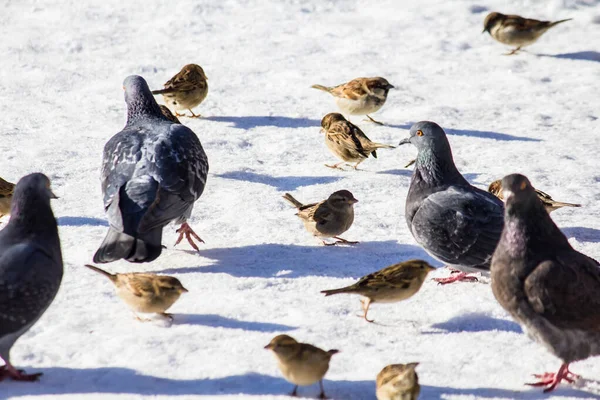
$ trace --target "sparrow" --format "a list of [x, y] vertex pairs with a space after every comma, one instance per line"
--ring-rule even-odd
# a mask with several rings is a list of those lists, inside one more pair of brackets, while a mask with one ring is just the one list
[[168, 106], [172, 107], [176, 111], [175, 116], [184, 116], [186, 115], [177, 113], [177, 110], [189, 110], [194, 118], [202, 116], [194, 114], [192, 109], [202, 103], [207, 96], [208, 90], [207, 78], [203, 70], [199, 65], [193, 64], [187, 64], [176, 75], [164, 84], [164, 89], [151, 91], [153, 95], [162, 94], [164, 99]]
[[521, 48], [532, 44], [549, 29], [558, 24], [571, 20], [571, 18], [552, 22], [550, 21], [541, 21], [533, 19], [528, 19], [515, 15], [506, 15], [496, 12], [492, 12], [486, 16], [482, 33], [487, 32], [498, 42], [517, 47], [505, 55], [511, 55], [515, 54], [521, 50]]
[[15, 186], [16, 185], [1, 178], [0, 179], [0, 218], [6, 215], [10, 215], [11, 204]]
[[376, 381], [376, 394], [377, 400], [416, 400], [420, 393], [420, 386], [418, 382], [418, 376], [414, 369], [420, 364], [415, 362], [407, 364], [394, 364], [384, 367], [377, 376]]
[[116, 288], [116, 293], [132, 310], [138, 319], [142, 321], [147, 321], [140, 318], [136, 313], [157, 313], [172, 320], [172, 316], [166, 312], [179, 298], [182, 293], [188, 292], [177, 278], [149, 273], [119, 273], [113, 274], [92, 265], [86, 264], [85, 266], [109, 278]]
[[345, 119], [343, 115], [339, 113], [329, 113], [323, 117], [321, 124], [322, 128], [321, 131], [325, 133], [325, 142], [330, 151], [336, 156], [343, 161], [334, 165], [326, 165], [327, 167], [337, 169], [343, 169], [338, 166], [344, 162], [354, 162], [353, 168], [357, 170], [358, 165], [365, 160], [371, 155], [375, 158], [377, 158], [376, 150], [380, 148], [387, 148], [392, 149], [396, 147], [390, 145], [373, 142], [363, 133], [361, 129], [349, 121]]
[[[538, 189], [534, 189], [538, 197], [542, 202], [547, 212], [549, 213], [563, 207], [581, 207], [581, 204], [568, 203], [555, 201], [550, 195]], [[488, 188], [488, 191], [493, 194], [500, 199], [504, 201], [503, 193], [502, 180], [500, 179], [491, 183]]]
[[177, 117], [172, 114], [168, 107], [164, 106], [166, 105], [159, 104], [159, 107], [164, 117], [168, 119], [170, 121], [174, 123], [181, 124], [181, 123]]
[[319, 398], [326, 399], [322, 381], [329, 368], [329, 363], [332, 356], [340, 351], [334, 350], [325, 351], [310, 344], [297, 342], [295, 339], [287, 335], [278, 335], [267, 345], [264, 348], [272, 351], [277, 359], [279, 368], [285, 379], [296, 385], [290, 396], [297, 396], [297, 390], [299, 385], [306, 386], [319, 382], [321, 390]]
[[352, 193], [347, 190], [335, 191], [329, 198], [318, 203], [304, 204], [295, 199], [291, 194], [285, 193], [283, 198], [299, 210], [296, 214], [302, 221], [307, 231], [317, 238], [332, 238], [338, 240], [333, 243], [329, 243], [321, 239], [324, 245], [335, 245], [340, 243], [347, 244], [356, 244], [359, 242], [353, 241], [349, 241], [338, 237], [350, 228], [354, 220], [354, 204], [358, 202], [354, 197]]
[[380, 77], [375, 77], [371, 78], [357, 78], [349, 82], [333, 87], [328, 87], [317, 84], [310, 86], [313, 88], [325, 91], [334, 96], [337, 106], [344, 114], [353, 115], [365, 115], [373, 122], [383, 126], [382, 123], [375, 120], [368, 115], [379, 110], [384, 104], [387, 98], [389, 90], [395, 87], [384, 78]]
[[367, 300], [361, 300], [362, 307], [364, 312], [362, 317], [368, 322], [372, 322], [375, 320], [368, 320], [367, 315], [370, 304], [375, 303], [393, 303], [408, 299], [417, 293], [420, 289], [428, 273], [436, 269], [425, 261], [416, 259], [395, 264], [387, 267], [363, 277], [357, 283], [343, 288], [320, 291], [327, 296], [341, 293], [358, 294], [364, 296]]

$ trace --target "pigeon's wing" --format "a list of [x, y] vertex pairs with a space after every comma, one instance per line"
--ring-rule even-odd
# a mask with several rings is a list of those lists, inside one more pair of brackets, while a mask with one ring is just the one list
[[347, 121], [342, 121], [334, 124], [327, 132], [327, 140], [335, 141], [339, 145], [351, 151], [356, 151], [366, 158], [368, 155], [364, 148], [359, 136], [361, 135], [368, 140], [359, 128]]
[[493, 195], [473, 187], [453, 186], [445, 190], [434, 193], [426, 197], [419, 206], [412, 220], [412, 232], [419, 243], [434, 256], [444, 262], [455, 265], [472, 266], [489, 266], [492, 255], [500, 238], [503, 227], [503, 203]]
[[176, 219], [183, 217], [190, 212], [194, 202], [201, 196], [205, 186], [209, 167], [207, 157], [198, 138], [189, 128], [179, 124], [171, 124], [168, 137], [159, 137], [147, 146], [147, 156], [149, 160], [149, 173], [159, 184], [159, 191], [155, 201], [150, 207], [148, 211], [140, 223], [139, 231], [147, 231]]
[[0, 337], [20, 330], [38, 318], [53, 300], [56, 294], [62, 278], [62, 266], [58, 266], [52, 256], [39, 246], [33, 243], [26, 242], [14, 245], [4, 250], [0, 256]]
[[555, 326], [566, 329], [579, 329], [600, 332], [600, 265], [594, 260], [570, 248], [560, 253], [555, 259], [541, 262], [525, 280], [525, 291], [528, 301], [534, 310]]

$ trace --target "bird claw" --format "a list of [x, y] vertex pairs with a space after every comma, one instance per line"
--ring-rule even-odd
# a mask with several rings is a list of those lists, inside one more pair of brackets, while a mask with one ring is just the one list
[[327, 167], [333, 169], [337, 169], [342, 171], [346, 171], [343, 168], [339, 167], [339, 164], [332, 165], [324, 164]]
[[564, 380], [571, 384], [581, 377], [573, 373], [568, 369], [568, 365], [563, 364], [557, 373], [552, 373], [534, 374], [533, 376], [539, 380], [538, 382], [528, 383], [525, 384], [529, 386], [540, 387], [545, 386], [544, 393], [550, 392], [556, 388], [560, 382]]
[[205, 243], [192, 229], [186, 222], [181, 225], [179, 229], [176, 230], [176, 233], [179, 233], [179, 236], [174, 246], [177, 246], [182, 240], [185, 237], [190, 245], [197, 251], [200, 251], [193, 239], [197, 240], [201, 243]]
[[15, 381], [32, 382], [39, 380], [39, 377], [44, 373], [25, 374], [23, 370], [18, 370], [13, 367], [9, 364], [0, 367], [0, 381], [1, 381], [8, 377]]
[[469, 276], [469, 275], [463, 272], [457, 271], [453, 271], [451, 272], [452, 276], [445, 278], [434, 278], [433, 280], [437, 282], [439, 285], [443, 285], [453, 283], [458, 281], [477, 282], [479, 281], [477, 277], [473, 276]]
[[360, 243], [357, 241], [349, 241], [347, 240], [336, 236], [336, 237], [333, 238], [338, 240], [335, 243], [334, 241], [334, 245], [337, 244], [341, 243], [342, 244], [354, 245]]
[[384, 123], [374, 120], [373, 118], [368, 115], [366, 115], [368, 119], [369, 120], [374, 123], [382, 126], [384, 125]]

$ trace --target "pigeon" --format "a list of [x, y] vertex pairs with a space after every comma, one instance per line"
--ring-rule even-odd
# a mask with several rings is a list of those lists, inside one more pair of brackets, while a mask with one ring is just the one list
[[207, 78], [203, 69], [198, 64], [187, 64], [174, 76], [164, 84], [164, 89], [151, 91], [155, 95], [162, 94], [166, 103], [176, 111], [176, 116], [184, 116], [186, 115], [177, 113], [178, 110], [189, 110], [193, 119], [201, 116], [193, 113], [192, 109], [204, 101], [208, 93], [208, 87]]
[[417, 242], [433, 257], [461, 271], [449, 278], [435, 280], [443, 284], [463, 280], [475, 280], [475, 277], [467, 276], [465, 272], [488, 272], [492, 255], [501, 235], [503, 224], [503, 203], [494, 195], [470, 185], [457, 169], [454, 163], [450, 146], [444, 130], [434, 122], [422, 121], [411, 126], [410, 137], [401, 141], [399, 145], [410, 143], [417, 147], [418, 153], [405, 206], [405, 217], [410, 231]]
[[502, 184], [506, 201], [505, 224], [500, 241], [494, 253], [491, 268], [491, 285], [494, 296], [500, 304], [523, 328], [534, 340], [542, 344], [563, 362], [557, 373], [547, 373], [535, 376], [541, 380], [529, 385], [545, 387], [545, 392], [552, 391], [563, 380], [571, 383], [578, 377], [569, 370], [570, 363], [600, 354], [600, 264], [595, 260], [573, 249], [565, 236], [553, 222], [528, 179], [524, 175], [514, 174], [503, 178]]
[[10, 215], [11, 203], [14, 191], [15, 184], [12, 183], [0, 178], [0, 218], [6, 215]]
[[22, 381], [36, 381], [42, 373], [27, 374], [15, 368], [10, 362], [10, 351], [15, 342], [40, 318], [53, 301], [59, 289], [63, 275], [63, 263], [56, 220], [51, 209], [50, 199], [57, 197], [51, 192], [49, 179], [39, 172], [23, 177], [16, 185], [12, 202], [11, 217], [7, 225], [0, 233], [0, 357], [6, 364], [0, 368], [0, 381], [5, 378]]
[[[537, 195], [542, 202], [547, 212], [550, 213], [563, 207], [581, 207], [581, 204], [568, 203], [555, 201], [550, 195], [540, 190], [535, 189]], [[503, 201], [502, 188], [502, 184], [500, 179], [492, 182], [488, 187], [488, 191], [496, 196]]]
[[524, 47], [532, 44], [538, 40], [547, 30], [561, 23], [571, 20], [571, 18], [552, 22], [529, 19], [516, 15], [506, 15], [496, 12], [492, 12], [487, 15], [484, 21], [484, 29], [482, 33], [488, 32], [494, 39], [501, 43], [517, 47], [504, 55], [512, 55], [517, 53]]
[[97, 263], [106, 263], [122, 259], [132, 262], [149, 262], [160, 256], [162, 249], [162, 228], [172, 221], [182, 226], [176, 232], [180, 234], [175, 246], [185, 237], [195, 250], [199, 250], [193, 239], [204, 242], [185, 221], [190, 217], [194, 203], [204, 191], [209, 167], [207, 157], [197, 136], [186, 126], [169, 121], [162, 113], [151, 93], [145, 80], [139, 76], [129, 76], [124, 80], [125, 98], [127, 105], [127, 122], [125, 127], [108, 141], [104, 148], [102, 172], [102, 188], [105, 209], [110, 225], [108, 233], [92, 259]]

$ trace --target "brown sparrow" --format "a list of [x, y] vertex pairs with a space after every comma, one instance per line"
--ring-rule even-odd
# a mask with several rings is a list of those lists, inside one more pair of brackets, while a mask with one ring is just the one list
[[418, 382], [418, 378], [415, 369], [420, 363], [411, 363], [407, 364], [394, 364], [384, 367], [377, 376], [376, 381], [376, 394], [377, 400], [417, 400], [420, 393], [420, 386]]
[[[549, 213], [563, 207], [581, 207], [581, 204], [577, 204], [560, 202], [555, 201], [550, 195], [540, 190], [534, 189], [538, 197], [542, 202], [547, 212]], [[502, 184], [502, 180], [496, 180], [489, 185], [488, 191], [493, 194], [500, 199], [504, 201], [502, 190], [503, 192]]]
[[297, 396], [298, 385], [303, 386], [312, 385], [318, 381], [320, 385], [321, 391], [319, 398], [326, 399], [323, 386], [322, 380], [329, 368], [330, 357], [340, 351], [334, 350], [325, 351], [312, 345], [305, 343], [299, 343], [293, 338], [287, 335], [278, 335], [264, 348], [272, 351], [277, 359], [279, 368], [286, 380], [296, 385], [290, 396]]
[[[118, 296], [132, 309], [134, 313], [156, 313], [166, 317], [172, 319], [171, 315], [166, 312], [179, 298], [182, 293], [189, 292], [182, 285], [178, 279], [170, 276], [151, 274], [153, 273], [136, 273], [112, 274], [92, 265], [86, 264], [85, 266], [109, 278], [114, 285]], [[138, 319], [144, 321], [140, 318], [136, 315]]]
[[338, 240], [333, 243], [328, 243], [321, 239], [324, 245], [335, 245], [339, 243], [350, 244], [357, 244], [358, 242], [348, 241], [338, 236], [347, 231], [351, 226], [354, 220], [354, 204], [358, 202], [350, 192], [346, 190], [335, 191], [329, 198], [318, 203], [303, 204], [296, 199], [291, 194], [287, 193], [282, 197], [299, 210], [296, 214], [302, 221], [307, 231], [316, 237], [323, 238], [333, 238]]
[[364, 296], [366, 301], [361, 300], [362, 307], [364, 312], [363, 317], [367, 322], [374, 322], [366, 317], [371, 303], [393, 303], [408, 299], [419, 291], [428, 273], [436, 269], [423, 260], [410, 260], [389, 266], [378, 271], [362, 277], [357, 283], [343, 288], [320, 291], [327, 296], [341, 293], [356, 294]]
[[570, 18], [553, 22], [549, 21], [541, 21], [533, 19], [528, 19], [515, 15], [506, 15], [496, 12], [492, 12], [486, 16], [484, 23], [484, 29], [482, 33], [487, 32], [498, 42], [517, 47], [505, 55], [511, 55], [517, 53], [521, 48], [532, 44], [549, 29], [554, 26], [563, 22], [571, 20]]
[[172, 114], [168, 107], [164, 106], [166, 105], [159, 104], [159, 107], [164, 117], [168, 119], [170, 121], [174, 123], [181, 124], [181, 123], [177, 117]]
[[0, 179], [0, 218], [6, 215], [10, 215], [11, 205], [15, 184], [9, 182], [1, 178]]
[[375, 158], [377, 158], [376, 150], [380, 148], [387, 148], [391, 149], [395, 148], [394, 146], [373, 142], [354, 124], [346, 120], [342, 114], [338, 113], [329, 113], [323, 117], [321, 122], [322, 130], [325, 134], [325, 142], [330, 151], [336, 156], [343, 161], [334, 165], [325, 165], [328, 167], [336, 169], [343, 169], [338, 166], [344, 162], [350, 162], [356, 163], [352, 166], [356, 170], [359, 164], [365, 160], [371, 155]]
[[184, 116], [186, 115], [177, 113], [177, 110], [189, 110], [193, 117], [201, 117], [193, 113], [192, 109], [204, 101], [207, 96], [208, 90], [207, 78], [203, 70], [199, 65], [193, 64], [187, 64], [176, 75], [164, 84], [164, 89], [152, 91], [152, 94], [162, 94], [164, 99], [168, 106], [172, 107], [176, 111], [175, 116]]
[[310, 87], [325, 91], [334, 96], [337, 106], [344, 114], [351, 115], [366, 115], [371, 121], [381, 125], [383, 125], [369, 116], [369, 114], [376, 112], [383, 106], [387, 98], [389, 90], [395, 87], [384, 78], [380, 77], [375, 77], [371, 78], [358, 78], [346, 83], [333, 87], [328, 87], [316, 84]]

